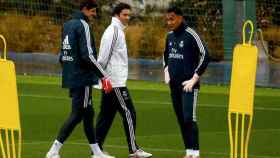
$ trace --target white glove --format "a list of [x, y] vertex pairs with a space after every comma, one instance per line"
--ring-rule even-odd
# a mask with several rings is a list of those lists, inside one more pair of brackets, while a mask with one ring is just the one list
[[183, 87], [183, 90], [187, 92], [192, 92], [193, 88], [194, 85], [198, 82], [199, 78], [199, 76], [195, 73], [192, 78], [192, 79], [185, 81], [182, 83]]
[[169, 84], [170, 80], [169, 72], [168, 69], [168, 65], [164, 70], [164, 75], [165, 83], [168, 84]]

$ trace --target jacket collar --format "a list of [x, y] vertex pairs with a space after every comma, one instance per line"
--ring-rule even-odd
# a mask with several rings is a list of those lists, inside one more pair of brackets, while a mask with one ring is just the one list
[[173, 31], [176, 36], [182, 34], [185, 30], [187, 27], [187, 26], [186, 22], [183, 21], [176, 30]]
[[80, 11], [75, 12], [72, 16], [73, 18], [74, 19], [81, 19], [87, 21], [85, 22], [89, 22], [89, 18], [88, 17], [84, 15], [85, 14]]
[[112, 17], [112, 21], [111, 24], [118, 27], [119, 29], [123, 30], [127, 27], [126, 26], [122, 24], [122, 23], [118, 18], [114, 17]]

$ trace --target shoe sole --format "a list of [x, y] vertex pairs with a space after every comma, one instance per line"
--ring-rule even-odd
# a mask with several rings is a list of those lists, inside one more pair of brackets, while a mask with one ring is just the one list
[[153, 156], [145, 157], [133, 156], [129, 156], [129, 158], [151, 158]]

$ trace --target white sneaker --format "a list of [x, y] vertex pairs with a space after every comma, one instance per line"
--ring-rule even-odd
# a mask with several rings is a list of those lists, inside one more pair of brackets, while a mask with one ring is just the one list
[[186, 156], [183, 158], [199, 158], [199, 156], [195, 156], [189, 155], [191, 156]]
[[58, 153], [54, 153], [48, 152], [46, 156], [46, 158], [60, 158], [59, 154]]
[[148, 153], [142, 150], [143, 149], [139, 149], [134, 153], [129, 155], [130, 158], [148, 158], [152, 157], [152, 154], [150, 153]]

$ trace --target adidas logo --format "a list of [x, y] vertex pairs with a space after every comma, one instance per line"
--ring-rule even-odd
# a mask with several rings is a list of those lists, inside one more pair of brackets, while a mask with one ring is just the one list
[[71, 48], [70, 44], [69, 43], [69, 39], [67, 34], [65, 38], [63, 41], [63, 49], [66, 50], [70, 50]]

